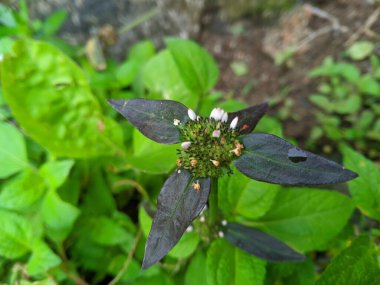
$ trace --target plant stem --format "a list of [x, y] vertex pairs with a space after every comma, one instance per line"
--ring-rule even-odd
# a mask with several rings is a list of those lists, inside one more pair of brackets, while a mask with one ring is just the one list
[[218, 178], [211, 178], [211, 187], [209, 201], [209, 224], [210, 226], [214, 226], [216, 223], [218, 219], [219, 210], [218, 205]]

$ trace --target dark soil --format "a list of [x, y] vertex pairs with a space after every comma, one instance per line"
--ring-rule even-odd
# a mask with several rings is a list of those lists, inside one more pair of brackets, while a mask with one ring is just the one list
[[[311, 5], [329, 14], [332, 18], [336, 18], [341, 26], [346, 27], [346, 32], [332, 30], [311, 40], [306, 48], [301, 49], [291, 58], [292, 66], [277, 66], [267, 49], [284, 49], [292, 43], [303, 40], [301, 35], [305, 34], [304, 38], [322, 28], [332, 26], [331, 21], [312, 14], [302, 6], [295, 7], [293, 11], [283, 16], [282, 20], [264, 24], [256, 19], [245, 19], [232, 24], [222, 20], [215, 14], [205, 16], [203, 29], [198, 40], [215, 56], [221, 70], [221, 76], [217, 88], [224, 91], [230, 91], [238, 96], [242, 96], [242, 90], [247, 83], [253, 80], [254, 86], [245, 99], [249, 103], [257, 103], [277, 97], [287, 89], [289, 98], [294, 102], [290, 112], [297, 115], [297, 121], [290, 118], [284, 121], [285, 134], [302, 142], [306, 139], [312, 127], [315, 123], [314, 118], [315, 109], [308, 100], [308, 96], [315, 91], [318, 81], [309, 79], [306, 74], [314, 67], [320, 65], [326, 56], [339, 57], [343, 50], [347, 48], [345, 44], [349, 38], [361, 28], [376, 8], [372, 1], [358, 0], [338, 0], [334, 1], [319, 1]], [[233, 61], [244, 62], [248, 68], [248, 74], [241, 76], [236, 76], [230, 66]], [[232, 34], [230, 26], [233, 25], [242, 25], [243, 29], [240, 34]], [[372, 27], [373, 32], [379, 31], [379, 20]], [[278, 104], [273, 109], [278, 111], [282, 104]], [[268, 45], [268, 37], [273, 37], [270, 41], [273, 46]], [[363, 33], [358, 39], [367, 38]]]

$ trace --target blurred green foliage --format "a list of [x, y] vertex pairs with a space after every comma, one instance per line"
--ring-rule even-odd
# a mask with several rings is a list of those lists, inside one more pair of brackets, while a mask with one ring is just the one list
[[[210, 54], [196, 43], [187, 40], [168, 38], [164, 49], [158, 52], [151, 41], [143, 41], [129, 48], [126, 59], [119, 63], [107, 58], [107, 69], [98, 72], [76, 47], [71, 47], [54, 36], [65, 19], [65, 12], [57, 12], [44, 21], [30, 21], [25, 2], [20, 0], [20, 11], [14, 11], [0, 4], [0, 54], [5, 58], [1, 61], [0, 132], [0, 281], [7, 284], [218, 284], [267, 284], [312, 285], [321, 274], [318, 284], [358, 285], [350, 276], [351, 272], [370, 285], [379, 270], [375, 257], [378, 248], [369, 237], [359, 237], [347, 248], [348, 241], [354, 240], [352, 214], [355, 206], [362, 212], [355, 217], [361, 221], [355, 224], [356, 231], [367, 235], [371, 224], [380, 220], [380, 173], [375, 164], [347, 146], [342, 144], [345, 165], [359, 173], [361, 177], [348, 183], [352, 198], [340, 193], [318, 189], [287, 188], [249, 180], [238, 172], [220, 181], [219, 205], [226, 219], [259, 228], [277, 237], [308, 256], [308, 260], [302, 263], [267, 263], [216, 238], [202, 217], [194, 221], [192, 231], [187, 232], [162, 263], [144, 271], [140, 269], [146, 239], [150, 229], [156, 199], [163, 181], [175, 166], [175, 146], [152, 144], [106, 104], [108, 98], [145, 98], [178, 100], [205, 116], [217, 105], [228, 111], [240, 110], [245, 104], [213, 90], [218, 79], [219, 69]], [[348, 108], [329, 110], [328, 114], [363, 117], [366, 111], [378, 115], [368, 102], [377, 99], [377, 59], [372, 57], [374, 71], [363, 75], [353, 66], [334, 63], [330, 60], [313, 75], [330, 77], [329, 90], [335, 90], [331, 99]], [[281, 124], [275, 118], [265, 117], [255, 130], [283, 136]], [[318, 257], [317, 251], [324, 251], [331, 256], [336, 256], [325, 272], [321, 273], [326, 266]], [[364, 110], [346, 102], [350, 96], [358, 96]], [[361, 143], [363, 138], [355, 135], [352, 140]], [[337, 138], [329, 136], [341, 142], [350, 137], [344, 136]], [[354, 87], [361, 95], [348, 93]]]

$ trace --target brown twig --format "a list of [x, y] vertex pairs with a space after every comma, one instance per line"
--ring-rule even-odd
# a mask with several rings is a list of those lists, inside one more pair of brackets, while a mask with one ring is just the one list
[[365, 23], [353, 34], [350, 37], [345, 43], [344, 45], [347, 47], [351, 45], [356, 41], [358, 40], [360, 36], [364, 33], [368, 35], [373, 33], [379, 36], [378, 34], [374, 33], [371, 29], [371, 27], [375, 24], [378, 19], [380, 15], [380, 7], [378, 7], [369, 17]]
[[128, 269], [129, 266], [132, 260], [142, 233], [141, 229], [138, 229], [138, 231], [135, 238], [131, 249], [122, 267], [118, 273], [114, 278], [114, 279], [109, 282], [108, 285], [113, 285], [117, 283], [122, 277]]

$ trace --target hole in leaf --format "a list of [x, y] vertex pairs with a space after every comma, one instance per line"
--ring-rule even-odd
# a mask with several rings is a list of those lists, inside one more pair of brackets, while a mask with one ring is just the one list
[[302, 162], [307, 160], [307, 153], [302, 150], [296, 147], [295, 147], [288, 150], [288, 156], [289, 160], [290, 160], [295, 163]]

